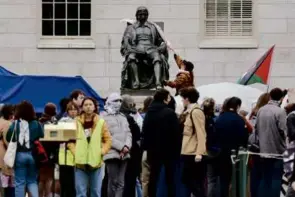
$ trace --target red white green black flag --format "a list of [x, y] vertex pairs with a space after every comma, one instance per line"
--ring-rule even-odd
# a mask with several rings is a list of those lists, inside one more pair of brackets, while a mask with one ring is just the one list
[[274, 49], [275, 45], [273, 45], [256, 63], [253, 67], [252, 67], [239, 79], [238, 83], [242, 85], [248, 85], [252, 84], [257, 83], [267, 84], [268, 82], [270, 71], [271, 62]]

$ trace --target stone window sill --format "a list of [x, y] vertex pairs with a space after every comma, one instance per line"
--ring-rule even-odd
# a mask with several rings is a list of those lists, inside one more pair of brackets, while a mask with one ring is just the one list
[[86, 39], [82, 38], [72, 38], [74, 39], [68, 38], [41, 38], [38, 43], [37, 48], [40, 49], [95, 49], [95, 43], [93, 39], [89, 38]]
[[258, 48], [258, 44], [257, 40], [253, 39], [205, 39], [201, 41], [199, 45], [199, 48], [204, 49], [254, 49]]

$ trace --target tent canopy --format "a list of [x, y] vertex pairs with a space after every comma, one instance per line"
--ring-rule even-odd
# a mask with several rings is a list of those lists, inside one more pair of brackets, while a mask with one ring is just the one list
[[[217, 105], [222, 105], [225, 100], [226, 99], [234, 96], [238, 97], [242, 100], [242, 104], [241, 109], [247, 111], [247, 112], [251, 112], [251, 111], [258, 99], [264, 92], [258, 89], [254, 88], [250, 86], [246, 86], [233, 83], [223, 82], [224, 83], [219, 83], [211, 84], [200, 86], [196, 88], [199, 92], [200, 93], [199, 104], [203, 103], [203, 101], [207, 98], [213, 98], [215, 101]], [[184, 108], [181, 96], [179, 96], [179, 95], [175, 97], [176, 105], [176, 112], [179, 114], [183, 112]]]
[[59, 111], [59, 103], [62, 98], [68, 97], [73, 90], [79, 89], [85, 92], [86, 95], [95, 98], [99, 103], [100, 109], [103, 109], [103, 100], [91, 87], [81, 76], [72, 77], [50, 76], [35, 76], [27, 75], [19, 76], [5, 69], [3, 70], [8, 72], [4, 75], [0, 67], [0, 103], [5, 103], [16, 104], [24, 100], [31, 102], [34, 106], [37, 113], [43, 112], [44, 107], [49, 101], [57, 105]]
[[11, 76], [17, 76], [17, 74], [13, 73], [10, 71], [1, 66], [0, 67], [0, 75]]

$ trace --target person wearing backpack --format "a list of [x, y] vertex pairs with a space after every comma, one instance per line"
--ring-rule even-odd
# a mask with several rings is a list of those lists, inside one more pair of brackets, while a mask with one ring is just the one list
[[201, 108], [197, 103], [199, 96], [199, 92], [193, 87], [188, 87], [180, 90], [180, 95], [183, 99], [183, 103], [186, 109], [182, 115], [180, 116], [180, 120], [183, 126], [183, 136], [181, 154], [181, 158], [183, 166], [183, 182], [187, 188], [186, 196], [190, 196], [192, 194], [195, 196], [202, 197], [206, 196], [205, 192], [205, 188], [206, 166], [203, 160], [204, 156], [207, 155], [206, 144], [205, 116]]

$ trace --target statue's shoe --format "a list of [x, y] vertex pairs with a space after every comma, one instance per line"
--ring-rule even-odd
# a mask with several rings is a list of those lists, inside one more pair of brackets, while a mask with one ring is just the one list
[[133, 88], [134, 89], [140, 89], [140, 84], [138, 83], [134, 83]]
[[163, 87], [161, 85], [157, 85], [156, 87], [157, 91], [158, 89], [162, 89]]

